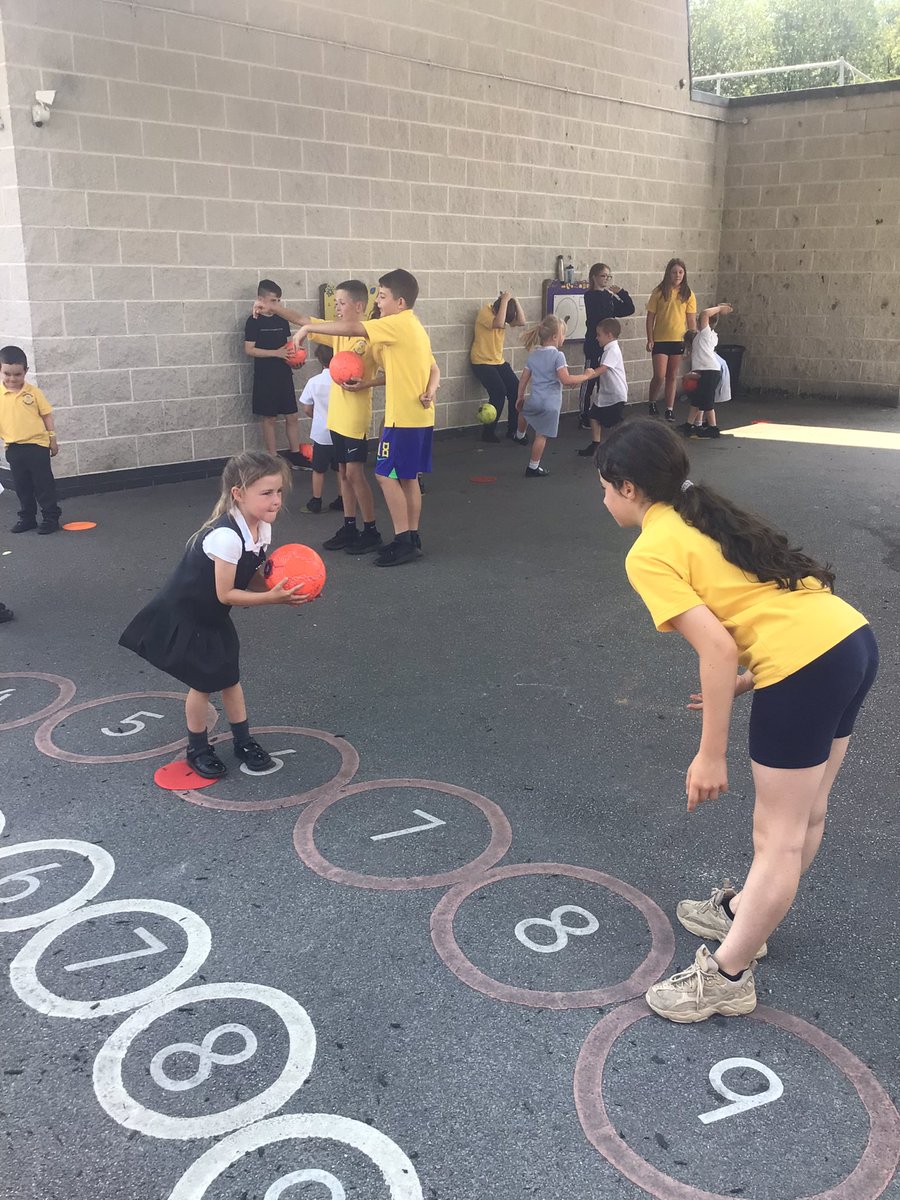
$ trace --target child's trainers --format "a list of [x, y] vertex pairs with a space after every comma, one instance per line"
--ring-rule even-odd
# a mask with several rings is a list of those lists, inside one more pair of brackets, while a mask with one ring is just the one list
[[531, 478], [547, 477], [550, 473], [549, 471], [541, 466], [535, 467], [528, 466], [525, 470], [525, 476]]
[[346, 546], [345, 553], [349, 555], [363, 555], [380, 549], [383, 544], [382, 535], [376, 530], [370, 530], [364, 529], [355, 539], [352, 543]]
[[415, 547], [411, 541], [395, 541], [383, 548], [375, 560], [375, 565], [382, 567], [393, 567], [413, 560], [418, 556]]
[[648, 415], [653, 416], [658, 415], [658, 405], [654, 402], [648, 402]]
[[[731, 930], [732, 922], [724, 906], [726, 901], [730, 901], [737, 893], [726, 879], [724, 887], [712, 889], [709, 900], [684, 900], [678, 903], [676, 910], [677, 920], [690, 932], [705, 939], [713, 939], [722, 942]], [[767, 955], [767, 943], [763, 944], [754, 957], [761, 959]]]
[[338, 495], [328, 506], [330, 511], [343, 511], [343, 499], [341, 495]]
[[667, 422], [674, 423], [675, 420], [674, 409], [667, 408], [665, 414], [665, 418]]
[[592, 442], [582, 449], [576, 452], [579, 457], [593, 457], [596, 453], [599, 447], [600, 443], [596, 443]]
[[251, 739], [242, 744], [234, 743], [234, 755], [246, 766], [248, 771], [255, 773], [263, 773], [270, 770], [276, 766], [275, 762], [272, 758], [259, 744], [255, 739]]
[[757, 1000], [752, 969], [747, 968], [737, 980], [733, 981], [722, 975], [704, 944], [697, 951], [694, 963], [688, 968], [652, 986], [646, 993], [646, 1003], [656, 1014], [676, 1023], [693, 1023], [705, 1020], [714, 1015], [735, 1016], [748, 1014], [756, 1008]]
[[186, 753], [186, 760], [188, 764], [195, 773], [206, 779], [217, 779], [223, 777], [227, 772], [227, 765], [220, 759], [211, 746], [207, 745], [197, 750], [188, 749]]
[[311, 497], [301, 511], [311, 514], [319, 515], [322, 510], [322, 498]]
[[13, 527], [11, 527], [10, 532], [15, 533], [19, 533], [29, 531], [37, 528], [37, 522], [35, 518], [20, 518]]
[[686, 421], [677, 426], [677, 430], [685, 436], [688, 437], [692, 436], [696, 431], [695, 426], [691, 423]]
[[4, 604], [0, 603], [0, 623], [5, 623], [14, 620], [14, 613]]
[[60, 522], [56, 519], [43, 519], [36, 530], [39, 535], [46, 535], [51, 534], [60, 530]]
[[322, 543], [323, 548], [327, 550], [343, 550], [352, 545], [360, 535], [354, 525], [348, 525], [344, 524], [331, 538]]
[[714, 439], [720, 437], [720, 429], [716, 426], [708, 426], [708, 425], [696, 430], [695, 436], [701, 438]]

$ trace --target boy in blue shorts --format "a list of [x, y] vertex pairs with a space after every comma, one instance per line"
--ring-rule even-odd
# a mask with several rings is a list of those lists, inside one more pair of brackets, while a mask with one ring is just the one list
[[379, 278], [376, 300], [381, 316], [376, 320], [335, 323], [328, 322], [302, 326], [297, 336], [302, 339], [312, 333], [366, 338], [385, 376], [385, 423], [378, 450], [375, 472], [394, 526], [395, 540], [381, 550], [374, 562], [383, 567], [400, 565], [421, 555], [420, 523], [422, 496], [417, 476], [431, 471], [432, 438], [434, 423], [434, 400], [441, 378], [427, 334], [413, 311], [419, 288], [415, 277], [403, 269], [396, 269]]

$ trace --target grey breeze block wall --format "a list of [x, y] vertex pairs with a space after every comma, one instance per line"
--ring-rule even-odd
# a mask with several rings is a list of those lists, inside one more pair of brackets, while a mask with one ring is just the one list
[[[319, 9], [289, 0], [136, 0], [0, 0], [6, 130], [0, 133], [4, 199], [2, 340], [24, 343], [56, 409], [61, 438], [60, 475], [220, 457], [259, 442], [249, 411], [249, 365], [240, 334], [259, 275], [273, 276], [296, 304], [314, 304], [320, 283], [354, 275], [369, 281], [398, 264], [414, 271], [422, 286], [420, 310], [444, 377], [436, 413], [439, 428], [471, 424], [478, 388], [467, 367], [472, 321], [478, 305], [508, 286], [522, 298], [529, 318], [538, 318], [541, 281], [551, 273], [557, 252], [573, 253], [579, 267], [603, 257], [641, 306], [673, 253], [685, 256], [699, 297], [710, 301], [717, 270], [724, 162], [721, 112], [692, 102], [678, 84], [687, 74], [687, 27], [684, 0], [643, 0], [623, 6], [608, 0], [500, 0], [488, 7], [465, 0], [363, 0], [349, 11]], [[635, 399], [649, 374], [640, 315], [628, 323], [623, 344]], [[32, 93], [40, 87], [58, 91], [51, 121], [41, 130], [31, 124]]]
[[788, 95], [762, 104], [732, 104], [727, 111], [727, 167], [719, 287], [738, 307], [726, 334], [751, 347], [744, 378], [754, 386], [847, 399], [865, 398], [896, 405], [900, 390], [900, 301], [897, 286], [900, 269], [900, 80], [891, 84], [834, 89], [796, 101]]

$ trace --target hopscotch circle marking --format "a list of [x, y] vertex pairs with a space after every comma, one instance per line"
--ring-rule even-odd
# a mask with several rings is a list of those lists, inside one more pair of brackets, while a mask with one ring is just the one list
[[6, 818], [4, 813], [0, 810], [0, 835], [2, 835], [6, 825]]
[[[337, 794], [324, 796], [307, 807], [298, 819], [293, 836], [295, 850], [305, 865], [321, 876], [334, 882], [371, 890], [404, 891], [453, 886], [482, 873], [494, 865], [507, 853], [512, 841], [512, 830], [508, 820], [498, 805], [478, 793], [452, 784], [420, 779], [383, 779], [350, 785]], [[409, 788], [436, 791], [464, 799], [480, 811], [487, 819], [491, 833], [488, 847], [472, 862], [456, 869], [427, 876], [375, 876], [348, 870], [331, 863], [320, 854], [314, 842], [315, 823], [332, 805], [349, 796], [367, 792], [397, 788]]]
[[[207, 1033], [200, 1044], [184, 1042], [174, 1043], [158, 1051], [150, 1062], [150, 1074], [157, 1086], [165, 1090], [175, 1092], [191, 1090], [207, 1080], [214, 1066], [227, 1066], [238, 1065], [253, 1057], [258, 1047], [256, 1035], [246, 1025], [238, 1023], [228, 1023], [219, 1026]], [[183, 1079], [174, 1079], [165, 1072], [165, 1065], [169, 1058], [178, 1054], [188, 1054], [198, 1059], [198, 1066], [193, 1076]], [[232, 1053], [215, 1052], [213, 1048], [219, 1038], [229, 1034], [235, 1034], [243, 1039], [244, 1045], [242, 1050]]]
[[[125, 1127], [152, 1137], [177, 1140], [213, 1137], [259, 1121], [284, 1104], [305, 1082], [312, 1068], [316, 1050], [316, 1036], [312, 1022], [305, 1010], [296, 1000], [279, 990], [262, 985], [236, 982], [201, 985], [181, 990], [155, 1000], [128, 1017], [101, 1047], [94, 1064], [93, 1079], [97, 1099], [109, 1116]], [[181, 1008], [207, 1001], [225, 999], [250, 1000], [267, 1007], [281, 1019], [287, 1031], [289, 1043], [284, 1069], [276, 1080], [256, 1096], [220, 1112], [193, 1117], [169, 1116], [146, 1107], [131, 1097], [124, 1085], [122, 1071], [125, 1057], [133, 1041], [158, 1019]], [[189, 1189], [184, 1195], [198, 1194]]]
[[[57, 920], [33, 936], [18, 953], [10, 965], [10, 982], [20, 999], [37, 1011], [52, 1016], [80, 1019], [89, 1019], [119, 1014], [152, 1002], [157, 1002], [179, 987], [196, 972], [208, 956], [211, 946], [211, 933], [205, 922], [192, 911], [174, 903], [153, 899], [125, 899], [92, 905]], [[162, 978], [142, 988], [120, 995], [92, 1001], [73, 1000], [53, 993], [37, 980], [37, 971], [41, 956], [55, 940], [80, 923], [109, 915], [132, 912], [151, 913], [170, 919], [181, 928], [188, 941], [180, 962]]]
[[412, 1162], [394, 1142], [378, 1130], [359, 1121], [333, 1114], [312, 1113], [275, 1117], [238, 1131], [207, 1150], [184, 1174], [169, 1196], [169, 1200], [202, 1200], [210, 1186], [239, 1159], [266, 1146], [290, 1140], [315, 1139], [336, 1141], [360, 1151], [378, 1168], [389, 1190], [390, 1200], [423, 1200], [422, 1189]]
[[[112, 857], [104, 848], [83, 841], [70, 839], [44, 839], [16, 844], [0, 849], [0, 860], [25, 853], [66, 851], [88, 859], [92, 868], [91, 878], [69, 898], [53, 906], [29, 915], [18, 917], [0, 918], [0, 932], [16, 932], [34, 928], [65, 917], [92, 899], [104, 889], [112, 877], [116, 866]], [[22, 895], [22, 899], [39, 889], [34, 888]], [[17, 874], [25, 874], [27, 868]]]
[[[653, 1015], [642, 998], [619, 1008], [598, 1022], [585, 1040], [577, 1061], [574, 1080], [575, 1105], [586, 1138], [622, 1175], [659, 1200], [731, 1200], [726, 1196], [686, 1185], [652, 1166], [625, 1143], [610, 1121], [602, 1096], [603, 1074], [608, 1055], [617, 1039], [640, 1020]], [[760, 1005], [744, 1018], [770, 1024], [803, 1040], [830, 1061], [854, 1087], [868, 1115], [870, 1124], [868, 1143], [856, 1167], [845, 1179], [827, 1191], [808, 1196], [804, 1200], [877, 1200], [892, 1178], [900, 1156], [900, 1117], [886, 1092], [871, 1071], [847, 1048], [816, 1027], [798, 1017]]]
[[43, 719], [50, 716], [69, 703], [76, 693], [76, 684], [67, 678], [45, 673], [33, 672], [17, 672], [15, 673], [0, 673], [0, 680], [13, 679], [35, 679], [51, 683], [59, 689], [59, 693], [56, 699], [48, 705], [32, 714], [9, 722], [0, 723], [0, 732], [24, 726]]
[[[318, 739], [335, 748], [341, 756], [341, 764], [337, 773], [325, 783], [307, 791], [270, 800], [248, 801], [237, 801], [218, 798], [210, 795], [207, 791], [189, 790], [175, 792], [181, 799], [196, 805], [213, 809], [239, 811], [266, 811], [302, 805], [326, 796], [331, 796], [352, 780], [358, 770], [360, 763], [358, 752], [347, 740], [324, 731], [298, 727], [271, 726], [252, 729], [252, 734], [291, 734]], [[222, 734], [210, 740], [213, 745], [227, 739], [230, 734]]]
[[[83, 755], [61, 749], [54, 744], [51, 734], [59, 723], [77, 713], [113, 702], [164, 698], [184, 701], [185, 697], [182, 693], [160, 692], [136, 692], [103, 697], [76, 705], [56, 713], [36, 730], [34, 740], [36, 748], [49, 757], [72, 763], [96, 765], [131, 762], [152, 758], [174, 752], [186, 744], [185, 737], [160, 747], [118, 755]], [[214, 728], [219, 716], [212, 704], [208, 703], [208, 720], [210, 729]]]
[[275, 1182], [267, 1189], [263, 1200], [279, 1200], [285, 1191], [298, 1184], [308, 1182], [319, 1182], [330, 1189], [330, 1200], [346, 1200], [346, 1192], [340, 1181], [329, 1172], [312, 1168], [291, 1172]]
[[[607, 1005], [634, 998], [656, 981], [671, 961], [674, 951], [674, 937], [670, 923], [660, 908], [646, 895], [622, 881], [591, 869], [563, 864], [547, 863], [543, 864], [515, 864], [494, 868], [478, 878], [460, 884], [445, 894], [434, 909], [431, 920], [432, 939], [438, 954], [450, 970], [466, 985], [494, 999], [526, 1006], [563, 1010]], [[626, 980], [608, 987], [568, 992], [531, 989], [505, 984], [485, 974], [471, 962], [458, 945], [454, 931], [455, 918], [462, 903], [474, 893], [501, 880], [535, 875], [573, 878], [595, 884], [620, 896], [638, 909], [647, 923], [652, 944], [644, 960]]]

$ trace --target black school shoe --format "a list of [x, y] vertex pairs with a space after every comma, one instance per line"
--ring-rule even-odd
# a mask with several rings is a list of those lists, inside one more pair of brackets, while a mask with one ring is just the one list
[[227, 766], [218, 756], [209, 744], [198, 750], [187, 750], [186, 755], [187, 764], [200, 776], [207, 779], [217, 779], [223, 777], [227, 772]]
[[383, 548], [374, 561], [376, 566], [383, 567], [393, 567], [416, 559], [418, 556], [416, 546], [410, 541], [395, 541]]
[[383, 545], [382, 535], [376, 530], [363, 530], [345, 549], [345, 553], [349, 555], [364, 555], [381, 549]]
[[704, 426], [696, 431], [695, 437], [706, 439], [714, 439], [720, 437], [720, 429], [716, 426]]
[[354, 526], [343, 525], [332, 537], [322, 543], [322, 547], [327, 550], [343, 550], [352, 545], [360, 535], [356, 527]]
[[339, 494], [336, 499], [331, 502], [328, 507], [332, 511], [343, 511], [343, 499]]
[[50, 520], [44, 519], [37, 528], [37, 533], [40, 535], [44, 535], [51, 534], [60, 530], [60, 525], [58, 520], [54, 519]]
[[658, 405], [654, 402], [648, 402], [648, 415], [653, 416], [658, 416]]
[[14, 613], [8, 607], [1, 603], [0, 604], [0, 624], [14, 620]]
[[301, 511], [311, 514], [319, 515], [322, 511], [322, 498], [311, 497]]
[[665, 414], [665, 419], [667, 422], [674, 423], [675, 419], [674, 409], [667, 408]]
[[536, 478], [545, 477], [550, 474], [549, 470], [540, 466], [533, 468], [529, 466], [525, 471], [525, 476], [529, 478]]
[[10, 532], [15, 533], [20, 533], [32, 530], [37, 528], [37, 521], [33, 518], [20, 518], [13, 527], [11, 527]]
[[592, 442], [582, 449], [576, 452], [579, 457], [593, 457], [596, 453], [600, 443], [596, 443]]
[[682, 433], [686, 437], [692, 437], [696, 432], [696, 428], [691, 422], [684, 422], [676, 426], [678, 431]]
[[251, 773], [263, 773], [275, 767], [275, 762], [272, 758], [253, 738], [242, 744], [234, 743], [234, 755], [244, 764]]

